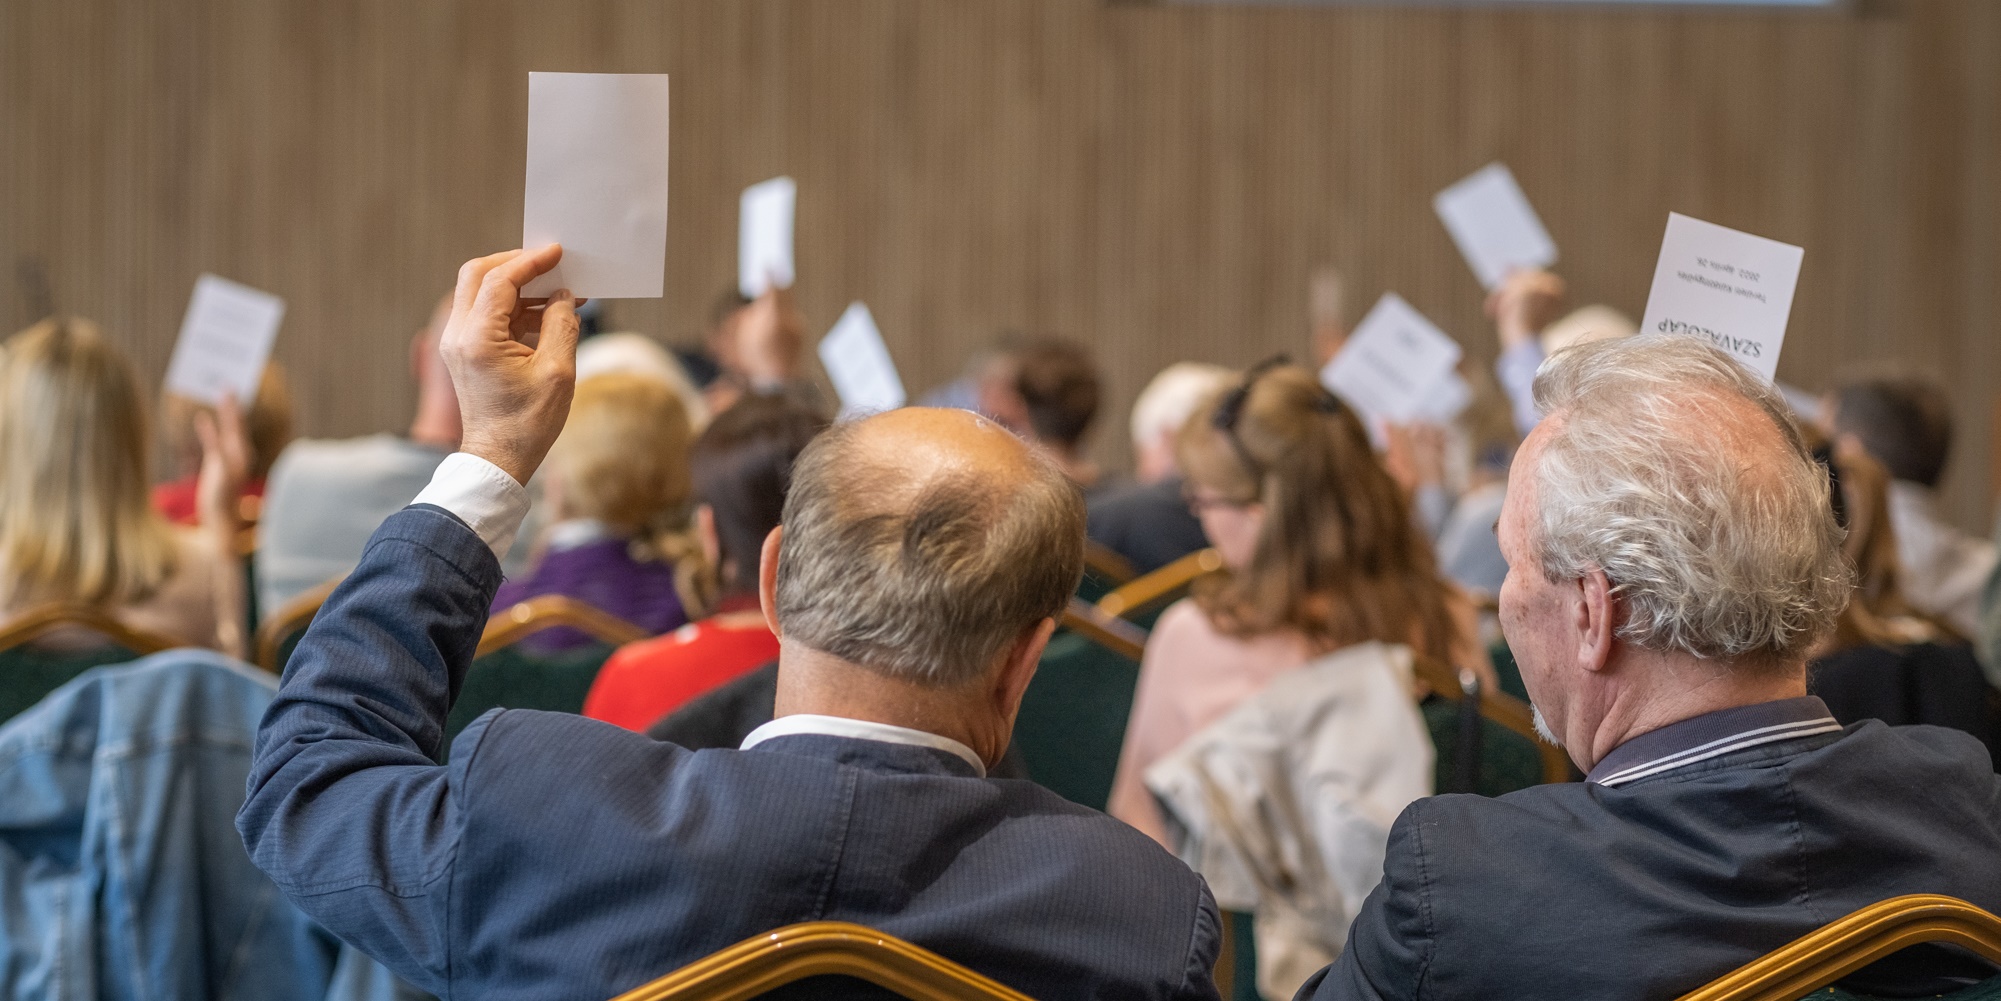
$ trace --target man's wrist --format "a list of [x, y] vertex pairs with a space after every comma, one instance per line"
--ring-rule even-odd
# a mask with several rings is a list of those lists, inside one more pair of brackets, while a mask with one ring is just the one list
[[509, 475], [519, 485], [525, 486], [539, 465], [539, 460], [529, 459], [519, 450], [480, 440], [477, 436], [470, 433], [464, 436], [458, 451], [483, 460]]
[[413, 500], [412, 504], [430, 504], [448, 511], [470, 527], [501, 559], [511, 546], [529, 507], [528, 491], [515, 476], [483, 456], [462, 450], [445, 458], [434, 474], [430, 484]]

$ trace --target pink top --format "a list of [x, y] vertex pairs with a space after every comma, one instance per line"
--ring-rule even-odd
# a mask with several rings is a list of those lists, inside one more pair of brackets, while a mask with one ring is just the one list
[[1184, 599], [1169, 607], [1158, 620], [1146, 644], [1134, 702], [1107, 811], [1166, 846], [1166, 829], [1156, 803], [1141, 779], [1146, 769], [1187, 739], [1214, 722], [1283, 673], [1304, 665], [1313, 655], [1304, 636], [1294, 633], [1278, 633], [1243, 639], [1221, 635], [1192, 600]]

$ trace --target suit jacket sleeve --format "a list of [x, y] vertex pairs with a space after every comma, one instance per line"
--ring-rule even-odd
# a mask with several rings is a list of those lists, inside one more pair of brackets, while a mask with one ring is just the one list
[[446, 912], [454, 857], [463, 821], [462, 782], [490, 715], [459, 736], [450, 766], [437, 765], [446, 717], [473, 656], [502, 572], [491, 550], [462, 522], [441, 508], [416, 504], [386, 519], [370, 541], [357, 568], [330, 596], [293, 655], [255, 741], [246, 801], [236, 821], [252, 860], [312, 918], [412, 982], [443, 995], [449, 974]]
[[1216, 1001], [1220, 997], [1214, 974], [1222, 943], [1221, 914], [1205, 881], [1201, 881], [1198, 907], [1192, 929], [1188, 964], [1181, 987], [1173, 996], [1180, 1001]]
[[1388, 840], [1383, 880], [1368, 896], [1351, 926], [1343, 953], [1334, 963], [1308, 980], [1295, 997], [1295, 1001], [1401, 1001], [1421, 998], [1435, 943], [1431, 896], [1424, 845], [1426, 801], [1420, 800], [1408, 806], [1393, 825]]

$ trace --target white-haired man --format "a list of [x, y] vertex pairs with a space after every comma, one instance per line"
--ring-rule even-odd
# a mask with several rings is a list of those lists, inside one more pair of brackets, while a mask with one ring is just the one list
[[[1836, 723], [1804, 684], [1807, 653], [1829, 633], [1851, 586], [1827, 489], [1778, 393], [1713, 348], [1689, 338], [1642, 337], [1584, 345], [1552, 357], [1535, 380], [1536, 403], [1546, 416], [1520, 449], [1499, 529], [1511, 569], [1500, 594], [1501, 620], [1544, 728], [1588, 775], [1585, 783], [1543, 786], [1502, 797], [1442, 796], [1413, 803], [1392, 828], [1383, 880], [1353, 924], [1344, 955], [1302, 989], [1301, 998], [1664, 998], [1677, 996], [1857, 908], [1900, 894], [1935, 891], [2001, 910], [2001, 784], [1981, 743], [1955, 730]], [[1854, 973], [1845, 987], [1894, 997], [1936, 994], [1995, 975], [1993, 965], [1943, 946], [1914, 946]]]
[[1219, 365], [1181, 361], [1164, 369], [1151, 380], [1135, 401], [1131, 416], [1131, 433], [1135, 456], [1135, 485], [1093, 500], [1089, 508], [1088, 531], [1090, 538], [1125, 557], [1142, 574], [1209, 545], [1198, 520], [1185, 502], [1175, 442], [1181, 427], [1202, 404], [1236, 382], [1236, 373]]

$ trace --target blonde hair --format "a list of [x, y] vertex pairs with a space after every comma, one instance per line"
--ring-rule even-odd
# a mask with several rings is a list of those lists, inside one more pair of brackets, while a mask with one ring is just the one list
[[1307, 369], [1288, 364], [1262, 372], [1253, 369], [1242, 387], [1215, 398], [1189, 418], [1177, 441], [1177, 454], [1188, 479], [1241, 503], [1262, 502], [1266, 514], [1248, 567], [1198, 582], [1193, 597], [1219, 631], [1240, 637], [1293, 628], [1325, 650], [1373, 640], [1414, 646], [1423, 654], [1449, 661], [1462, 638], [1447, 604], [1449, 592], [1401, 489], [1382, 466], [1357, 415], [1332, 397]]
[[116, 605], [147, 600], [175, 572], [177, 551], [170, 528], [150, 505], [146, 403], [136, 375], [122, 354], [87, 320], [51, 317], [20, 332], [0, 347], [0, 575], [6, 603], [15, 607], [54, 600]]
[[549, 454], [550, 464], [563, 480], [563, 499], [570, 515], [600, 520], [619, 532], [662, 537], [682, 527], [691, 490], [689, 418], [678, 396], [658, 379], [622, 372], [590, 377], [578, 383], [566, 426]]

